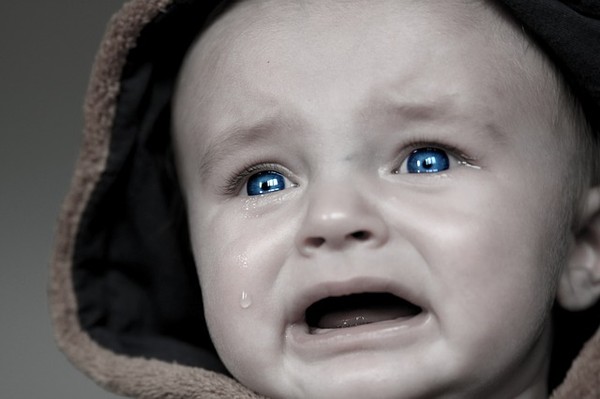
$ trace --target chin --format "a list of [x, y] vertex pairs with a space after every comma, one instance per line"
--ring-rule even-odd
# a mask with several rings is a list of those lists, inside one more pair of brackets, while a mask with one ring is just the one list
[[286, 399], [294, 398], [335, 399], [364, 398], [397, 399], [422, 398], [430, 398], [438, 396], [432, 387], [414, 380], [408, 381], [400, 376], [382, 375], [374, 375], [370, 373], [357, 377], [353, 375], [345, 375], [334, 372], [330, 372], [317, 381], [306, 380], [298, 386], [291, 388], [256, 390], [268, 397]]
[[[286, 363], [285, 359], [282, 363], [287, 365], [266, 372], [262, 377], [269, 375], [268, 379], [261, 382], [241, 380], [246, 385], [257, 392], [270, 398], [324, 398], [333, 399], [366, 398], [397, 399], [445, 397], [448, 392], [454, 388], [454, 376], [447, 367], [449, 363], [431, 364], [424, 369], [415, 363], [424, 363], [423, 359], [415, 359], [414, 354], [403, 354], [398, 351], [360, 351], [315, 363], [299, 364], [293, 361]], [[457, 398], [462, 395], [452, 395]]]

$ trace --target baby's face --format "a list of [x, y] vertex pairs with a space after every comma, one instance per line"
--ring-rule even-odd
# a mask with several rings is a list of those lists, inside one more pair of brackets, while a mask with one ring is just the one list
[[214, 24], [192, 51], [183, 69], [175, 106], [175, 131], [195, 253], [209, 327], [216, 349], [232, 374], [248, 387], [268, 396], [324, 398], [377, 397], [401, 398], [428, 397], [443, 393], [449, 397], [516, 397], [521, 393], [543, 396], [549, 348], [549, 314], [555, 295], [556, 279], [572, 238], [565, 205], [570, 201], [568, 177], [576, 151], [553, 126], [555, 88], [536, 49], [523, 42], [517, 30], [484, 4], [460, 1], [331, 1], [244, 1]]

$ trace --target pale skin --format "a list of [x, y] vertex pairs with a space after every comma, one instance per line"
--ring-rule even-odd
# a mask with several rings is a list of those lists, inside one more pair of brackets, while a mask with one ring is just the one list
[[[587, 307], [597, 299], [598, 287], [585, 278], [585, 295], [569, 277], [573, 258], [592, 275], [600, 273], [579, 236], [599, 209], [597, 189], [585, 186], [579, 195], [571, 196], [573, 165], [579, 151], [570, 125], [553, 123], [557, 110], [556, 85], [541, 54], [521, 37], [521, 32], [493, 9], [479, 2], [349, 1], [261, 1], [243, 1], [215, 23], [193, 47], [183, 66], [174, 106], [174, 135], [208, 326], [219, 355], [233, 376], [254, 391], [274, 398], [544, 398], [550, 354], [550, 313], [560, 285], [562, 301], [574, 308]], [[419, 306], [419, 314], [348, 328], [324, 328], [315, 333], [305, 319], [305, 309], [320, 298], [364, 292], [388, 292]], [[448, 156], [449, 167], [436, 173], [409, 173], [412, 152], [433, 148]], [[262, 170], [278, 181], [277, 190], [256, 194], [247, 191]]]

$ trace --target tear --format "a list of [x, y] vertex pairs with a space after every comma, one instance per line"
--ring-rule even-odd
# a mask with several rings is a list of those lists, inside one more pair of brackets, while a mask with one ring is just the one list
[[246, 291], [242, 291], [240, 299], [240, 306], [244, 309], [246, 309], [250, 307], [252, 303], [250, 296]]

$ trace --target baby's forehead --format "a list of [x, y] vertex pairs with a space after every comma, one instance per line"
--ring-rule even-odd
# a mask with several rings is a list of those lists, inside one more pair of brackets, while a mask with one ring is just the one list
[[[255, 98], [257, 86], [262, 83], [275, 90], [271, 102], [283, 102], [289, 93], [305, 95], [311, 90], [323, 97], [329, 94], [324, 91], [332, 80], [345, 79], [348, 83], [340, 92], [328, 95], [358, 96], [361, 82], [380, 80], [370, 86], [385, 88], [394, 86], [407, 97], [437, 102], [430, 94], [440, 97], [456, 94], [455, 82], [476, 70], [471, 85], [489, 85], [491, 96], [502, 90], [506, 101], [518, 102], [519, 90], [537, 91], [526, 100], [538, 107], [536, 114], [554, 111], [556, 104], [556, 83], [547, 59], [506, 15], [491, 2], [455, 0], [423, 2], [399, 1], [366, 2], [362, 1], [286, 1], [252, 0], [234, 4], [206, 30], [194, 46], [184, 65], [180, 80], [186, 82], [183, 93], [194, 91], [194, 103], [203, 105], [208, 120], [221, 112], [214, 105], [215, 96], [229, 96], [228, 104], [235, 106], [237, 98], [244, 98], [244, 107], [253, 102], [259, 107], [265, 107]], [[410, 73], [397, 75], [398, 64]]]
[[[430, 1], [392, 0], [373, 1], [357, 0], [244, 0], [232, 2], [219, 13], [213, 16], [202, 36], [202, 42], [217, 44], [225, 42], [229, 45], [235, 45], [240, 38], [245, 45], [248, 38], [256, 38], [266, 32], [276, 33], [281, 36], [291, 33], [305, 37], [312, 37], [311, 28], [324, 24], [331, 28], [325, 32], [320, 31], [320, 40], [338, 35], [346, 35], [358, 32], [364, 33], [365, 21], [371, 22], [370, 30], [374, 24], [383, 27], [391, 23], [405, 27], [407, 31], [421, 28], [426, 25], [441, 35], [451, 33], [449, 40], [459, 32], [479, 31], [483, 35], [501, 36], [505, 42], [511, 38], [526, 48], [529, 43], [528, 38], [522, 34], [521, 29], [505, 10], [493, 0], [434, 0]], [[262, 42], [263, 47], [277, 44]], [[385, 29], [373, 31], [385, 35]]]
[[[418, 60], [424, 65], [431, 63], [445, 63], [450, 51], [461, 51], [473, 63], [481, 63], [496, 58], [489, 66], [507, 70], [502, 79], [527, 76], [533, 78], [552, 69], [547, 58], [504, 10], [491, 0], [444, 0], [420, 2], [404, 0], [370, 2], [362, 0], [245, 0], [234, 3], [205, 30], [192, 50], [207, 70], [229, 73], [227, 67], [267, 67], [266, 63], [288, 62], [288, 68], [296, 58], [312, 59], [317, 67], [316, 72], [323, 74], [329, 61], [344, 57], [348, 59], [347, 68], [352, 68], [352, 57], [369, 57], [376, 63], [390, 55], [376, 51], [379, 44], [400, 39], [421, 44], [421, 48], [414, 47], [417, 52], [406, 56]], [[511, 75], [510, 69], [519, 68], [521, 73]]]

